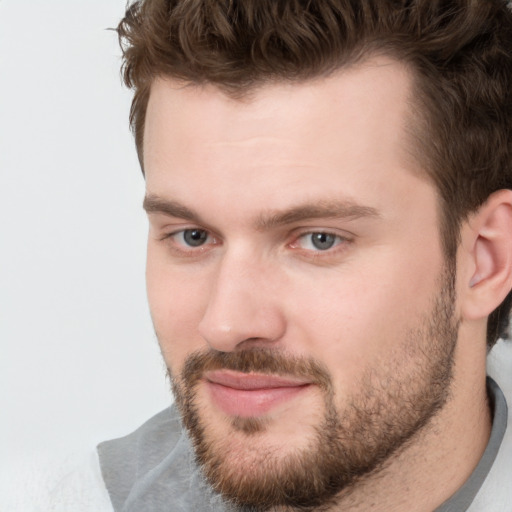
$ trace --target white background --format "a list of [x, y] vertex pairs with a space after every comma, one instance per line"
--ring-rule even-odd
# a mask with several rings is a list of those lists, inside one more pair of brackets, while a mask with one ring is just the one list
[[144, 187], [127, 121], [131, 92], [122, 87], [119, 74], [120, 56], [116, 34], [106, 28], [115, 27], [125, 11], [125, 0], [0, 0], [0, 448], [2, 464], [40, 451], [94, 446], [96, 442], [128, 433], [172, 400], [148, 312], [144, 281], [146, 221], [141, 207]]

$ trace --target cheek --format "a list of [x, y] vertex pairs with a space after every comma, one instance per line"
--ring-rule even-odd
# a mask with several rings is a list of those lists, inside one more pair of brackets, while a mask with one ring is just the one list
[[289, 317], [294, 319], [290, 324], [290, 339], [302, 341], [301, 351], [314, 357], [327, 366], [338, 386], [351, 387], [361, 376], [362, 371], [366, 368], [378, 366], [389, 359], [392, 353], [396, 353], [407, 340], [408, 331], [417, 327], [432, 308], [433, 299], [438, 289], [438, 284], [433, 277], [439, 274], [441, 265], [435, 257], [430, 260], [407, 259], [391, 253], [379, 261], [369, 261], [357, 269], [351, 268], [328, 279], [302, 283], [291, 292], [296, 299], [294, 308]]
[[167, 365], [174, 370], [179, 366], [189, 353], [204, 347], [204, 341], [199, 335], [197, 329], [205, 310], [207, 302], [207, 287], [204, 281], [188, 272], [177, 270], [166, 262], [164, 258], [148, 247], [148, 252], [146, 272], [147, 294], [152, 319], [162, 353]]

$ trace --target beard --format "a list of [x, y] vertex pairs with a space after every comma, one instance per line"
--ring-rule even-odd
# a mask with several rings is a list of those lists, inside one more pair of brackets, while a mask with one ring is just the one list
[[[358, 482], [381, 471], [396, 453], [410, 444], [418, 433], [423, 431], [445, 404], [450, 394], [458, 327], [454, 317], [455, 291], [455, 272], [445, 270], [439, 293], [433, 301], [431, 309], [414, 327], [407, 329], [397, 351], [378, 364], [364, 370], [355, 392], [345, 397], [342, 404], [337, 404], [333, 378], [325, 367], [315, 359], [292, 356], [274, 349], [258, 348], [236, 352], [200, 351], [188, 356], [180, 374], [171, 378], [174, 395], [184, 423], [194, 447], [197, 461], [210, 485], [233, 505], [256, 511], [275, 509], [310, 511], [327, 509], [356, 488]], [[272, 418], [234, 417], [227, 421], [222, 435], [214, 429], [202, 413], [198, 391], [205, 372], [218, 369], [306, 378], [318, 387], [323, 398], [319, 421], [312, 425], [305, 446], [284, 451], [264, 442], [272, 427]]]

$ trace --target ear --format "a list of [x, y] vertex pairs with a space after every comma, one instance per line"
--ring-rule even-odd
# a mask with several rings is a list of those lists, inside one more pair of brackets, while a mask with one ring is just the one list
[[461, 231], [464, 263], [461, 287], [462, 299], [461, 309], [462, 317], [468, 320], [476, 320], [488, 317], [491, 313], [505, 298], [512, 288], [512, 190], [501, 190], [492, 194], [476, 213], [472, 214], [470, 218], [463, 227]]

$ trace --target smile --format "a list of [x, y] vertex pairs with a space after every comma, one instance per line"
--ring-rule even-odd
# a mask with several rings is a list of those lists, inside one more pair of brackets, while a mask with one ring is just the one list
[[218, 370], [205, 374], [205, 381], [213, 403], [229, 416], [248, 417], [256, 417], [264, 415], [277, 406], [294, 398], [309, 388], [311, 383], [300, 379], [260, 374], [247, 374], [226, 370]]

